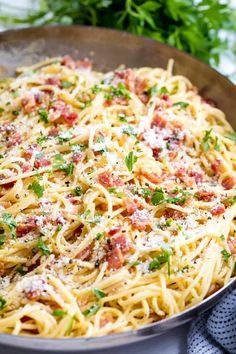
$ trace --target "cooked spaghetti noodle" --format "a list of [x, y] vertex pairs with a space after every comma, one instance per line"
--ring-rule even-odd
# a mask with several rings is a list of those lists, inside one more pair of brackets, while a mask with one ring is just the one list
[[50, 59], [30, 67], [20, 68], [18, 78], [2, 80], [0, 87], [0, 312], [0, 332], [15, 334], [57, 338], [62, 337], [95, 336], [135, 329], [176, 314], [196, 304], [229, 282], [235, 270], [236, 240], [235, 216], [236, 212], [236, 155], [235, 134], [220, 110], [210, 101], [204, 100], [186, 77], [172, 75], [173, 60], [169, 62], [167, 71], [159, 68], [121, 69], [105, 74], [93, 71], [88, 60], [74, 61], [69, 57]]

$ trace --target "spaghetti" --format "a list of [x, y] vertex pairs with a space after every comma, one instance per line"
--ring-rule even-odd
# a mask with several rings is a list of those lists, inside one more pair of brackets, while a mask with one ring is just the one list
[[236, 213], [236, 157], [235, 134], [220, 110], [211, 102], [203, 99], [186, 77], [172, 75], [173, 60], [169, 62], [167, 71], [159, 68], [121, 69], [105, 74], [93, 71], [88, 60], [74, 61], [69, 56], [47, 60], [33, 66], [19, 69], [17, 78], [3, 80], [0, 85], [0, 315], [0, 332], [15, 334], [57, 338], [62, 337], [95, 336], [135, 329], [178, 313], [198, 303], [227, 283], [235, 271], [236, 239], [235, 217]]

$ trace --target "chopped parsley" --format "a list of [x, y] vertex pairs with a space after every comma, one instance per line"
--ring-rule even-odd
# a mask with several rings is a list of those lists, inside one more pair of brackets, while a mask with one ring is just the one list
[[164, 192], [162, 188], [156, 188], [151, 198], [151, 201], [154, 206], [156, 206], [163, 203], [165, 201]]
[[74, 189], [73, 194], [75, 194], [76, 196], [80, 196], [84, 193], [83, 192], [80, 186], [78, 186]]
[[134, 155], [133, 151], [131, 151], [125, 158], [125, 163], [129, 171], [131, 172], [133, 169], [134, 164], [137, 162], [138, 157]]
[[221, 251], [221, 253], [225, 262], [227, 262], [230, 257], [231, 257], [231, 253], [228, 253], [225, 249]]
[[166, 94], [168, 95], [170, 94], [166, 87], [162, 87], [159, 89], [158, 90], [157, 86], [152, 86], [154, 87], [151, 87], [148, 91], [149, 96], [153, 96], [157, 94], [162, 95]]
[[33, 190], [33, 192], [39, 197], [37, 198], [41, 198], [42, 197], [44, 192], [44, 188], [39, 182], [35, 181], [33, 183], [28, 186], [28, 190]]
[[177, 106], [184, 109], [185, 108], [189, 106], [189, 103], [181, 101], [174, 103], [173, 106]]
[[128, 122], [124, 114], [120, 113], [121, 114], [118, 114], [119, 119], [122, 123], [123, 122], [127, 123]]
[[57, 232], [61, 231], [62, 227], [61, 223], [60, 225], [57, 226], [56, 231]]
[[44, 144], [42, 143], [48, 140], [50, 138], [47, 136], [45, 136], [41, 134], [37, 139], [37, 143], [40, 145]]
[[61, 154], [57, 154], [54, 156], [54, 160], [53, 167], [54, 169], [58, 169], [63, 171], [69, 176], [71, 176], [73, 174], [74, 168], [74, 164], [72, 163], [67, 164], [66, 160], [65, 160]]
[[129, 91], [126, 88], [122, 83], [118, 83], [117, 87], [111, 86], [108, 92], [105, 92], [105, 98], [107, 101], [111, 101], [112, 100], [114, 96], [121, 97], [125, 97], [123, 98], [129, 99], [131, 98], [130, 95]]
[[168, 275], [170, 275], [170, 252], [168, 250], [164, 250], [163, 253], [156, 257], [150, 262], [149, 266], [149, 270], [156, 270], [156, 269], [160, 270], [165, 263], [167, 263], [168, 269]]
[[62, 87], [65, 88], [69, 88], [73, 86], [73, 83], [70, 82], [66, 80], [62, 80], [61, 83]]
[[4, 309], [4, 308], [6, 305], [7, 301], [1, 296], [0, 297], [0, 310]]
[[56, 317], [63, 317], [67, 315], [67, 312], [63, 310], [59, 309], [57, 309], [53, 311], [52, 315]]
[[186, 191], [182, 190], [174, 190], [173, 193], [178, 193], [178, 195], [173, 197], [165, 194], [162, 188], [156, 188], [152, 195], [151, 200], [152, 204], [156, 206], [164, 203], [177, 204], [184, 204], [190, 195], [190, 193]]
[[134, 188], [133, 193], [136, 194], [137, 194], [141, 196], [146, 199], [147, 197], [152, 195], [152, 191], [150, 189], [144, 188]]
[[21, 275], [23, 276], [24, 275], [28, 272], [26, 271], [25, 271], [22, 265], [15, 269], [16, 271], [17, 272]]
[[93, 291], [97, 299], [99, 300], [105, 297], [106, 295], [104, 292], [97, 288], [94, 288]]
[[129, 135], [127, 136], [132, 136], [136, 137], [137, 135], [137, 133], [132, 126], [128, 125], [128, 126], [123, 127], [122, 131], [123, 133]]
[[212, 142], [213, 138], [211, 136], [212, 129], [211, 129], [207, 131], [206, 130], [201, 144], [202, 148], [204, 151], [208, 151], [210, 148], [210, 142]]
[[220, 238], [223, 242], [225, 240], [225, 236], [222, 234], [220, 237]]
[[129, 268], [130, 267], [134, 267], [140, 264], [142, 262], [136, 261], [132, 262], [131, 262], [127, 264]]
[[97, 139], [97, 143], [103, 143], [104, 141], [104, 137], [103, 136], [99, 136]]
[[48, 117], [48, 112], [45, 110], [38, 110], [39, 115], [40, 117], [40, 121], [45, 122], [43, 123], [47, 123], [49, 122]]
[[220, 151], [220, 146], [218, 137], [215, 138], [214, 146], [214, 150], [219, 151]]
[[0, 247], [1, 249], [4, 244], [6, 239], [6, 235], [0, 235]]
[[99, 304], [95, 304], [93, 305], [88, 309], [83, 312], [83, 314], [85, 317], [89, 317], [95, 315], [97, 313], [101, 306]]
[[96, 240], [100, 240], [103, 236], [103, 233], [98, 233], [96, 236]]
[[0, 114], [4, 112], [4, 108], [0, 107]]
[[15, 220], [13, 218], [11, 214], [7, 213], [3, 213], [2, 215], [2, 219], [3, 223], [4, 223], [9, 227], [11, 234], [12, 237], [15, 238], [16, 238], [16, 230], [17, 224]]
[[51, 253], [47, 245], [43, 242], [42, 238], [42, 234], [41, 236], [39, 236], [37, 244], [38, 249], [41, 251], [42, 255], [46, 255], [45, 256], [50, 254]]

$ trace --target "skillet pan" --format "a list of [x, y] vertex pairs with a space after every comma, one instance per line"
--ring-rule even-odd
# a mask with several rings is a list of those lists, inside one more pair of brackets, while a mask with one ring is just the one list
[[[10, 75], [14, 75], [16, 67], [33, 64], [47, 57], [53, 57], [68, 54], [75, 58], [89, 57], [94, 63], [94, 68], [103, 71], [114, 69], [122, 63], [129, 67], [137, 67], [146, 66], [166, 68], [168, 59], [172, 58], [175, 60], [174, 73], [183, 75], [189, 78], [198, 89], [203, 97], [213, 99], [219, 108], [224, 111], [229, 122], [236, 130], [236, 119], [234, 109], [236, 98], [236, 87], [224, 77], [204, 63], [191, 56], [172, 47], [157, 42], [153, 40], [114, 30], [100, 28], [79, 26], [51, 26], [7, 31], [0, 34], [0, 79]], [[236, 286], [236, 281], [234, 277], [229, 284], [197, 305], [177, 315], [146, 326], [139, 329], [117, 334], [113, 334], [101, 337], [70, 339], [57, 339], [35, 338], [0, 334], [0, 344], [13, 350], [17, 353], [32, 353], [35, 349], [45, 353], [55, 352], [78, 353], [92, 352], [96, 354], [98, 350], [109, 350], [114, 347], [141, 341], [168, 331], [181, 325], [191, 320], [197, 315], [209, 309], [216, 304], [225, 293]]]

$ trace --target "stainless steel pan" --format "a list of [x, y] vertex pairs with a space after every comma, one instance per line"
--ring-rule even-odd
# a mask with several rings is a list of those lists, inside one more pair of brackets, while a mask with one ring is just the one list
[[[232, 126], [236, 129], [236, 119], [234, 106], [236, 101], [236, 87], [224, 77], [207, 65], [193, 57], [174, 48], [149, 39], [118, 31], [91, 27], [70, 26], [66, 27], [60, 26], [33, 28], [8, 31], [0, 34], [0, 77], [13, 75], [16, 67], [24, 65], [29, 65], [47, 57], [69, 54], [76, 58], [90, 57], [95, 64], [95, 68], [102, 70], [114, 69], [121, 64], [131, 67], [149, 66], [166, 68], [168, 59], [173, 58], [175, 62], [175, 73], [185, 75], [200, 89], [200, 93], [206, 98], [210, 98], [214, 100], [219, 108], [223, 110]], [[25, 337], [0, 334], [0, 344], [9, 348], [14, 347], [16, 353], [35, 350], [63, 352], [73, 352], [80, 353], [90, 351], [96, 352], [114, 347], [137, 342], [160, 334], [188, 322], [196, 315], [211, 308], [222, 296], [226, 291], [236, 286], [236, 279], [232, 279], [229, 284], [197, 305], [177, 315], [139, 329], [119, 334], [114, 334], [103, 337], [83, 339], [49, 339]]]

